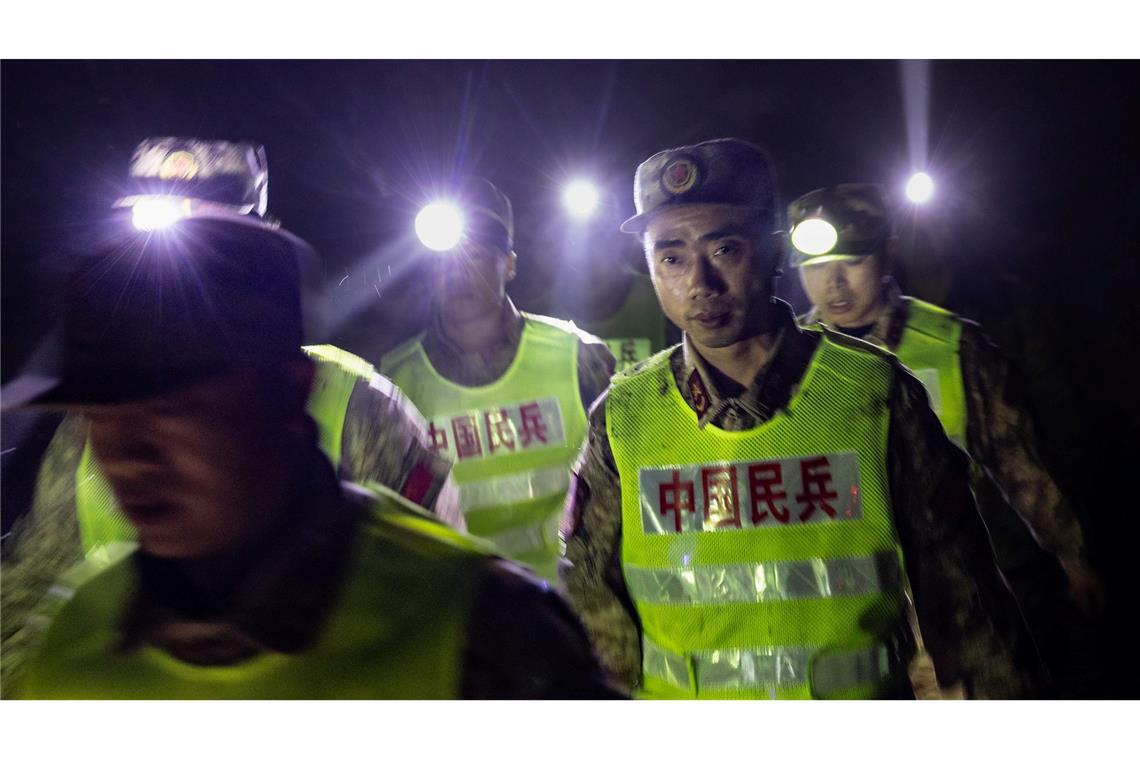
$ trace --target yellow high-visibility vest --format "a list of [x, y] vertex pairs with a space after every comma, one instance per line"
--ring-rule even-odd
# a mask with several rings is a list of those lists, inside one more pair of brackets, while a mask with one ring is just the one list
[[903, 566], [889, 500], [887, 473], [888, 398], [893, 368], [885, 357], [839, 345], [824, 338], [788, 408], [754, 429], [734, 432], [697, 424], [697, 416], [678, 391], [665, 350], [638, 370], [616, 377], [606, 403], [608, 435], [621, 481], [623, 573], [643, 629], [642, 696], [674, 698], [867, 698], [889, 692], [906, 671], [898, 665], [906, 639], [903, 633]]
[[585, 336], [569, 322], [524, 313], [524, 325], [515, 358], [502, 376], [490, 384], [474, 387], [460, 385], [443, 377], [431, 364], [419, 336], [382, 357], [381, 369], [412, 401], [428, 421], [432, 448], [454, 461], [452, 472], [469, 532], [490, 541], [503, 555], [529, 565], [540, 575], [555, 582], [560, 547], [557, 529], [568, 486], [570, 468], [585, 436], [587, 423], [578, 385], [578, 341]]

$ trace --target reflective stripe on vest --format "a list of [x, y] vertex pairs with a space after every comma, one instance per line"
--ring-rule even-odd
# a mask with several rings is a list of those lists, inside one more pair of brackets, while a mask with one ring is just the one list
[[893, 592], [900, 588], [901, 580], [897, 558], [894, 553], [881, 553], [873, 556], [779, 561], [672, 568], [647, 568], [628, 565], [622, 569], [632, 597], [656, 604], [715, 604], [745, 602], [765, 602]]
[[504, 504], [565, 495], [569, 486], [569, 467], [559, 466], [465, 482], [458, 485], [461, 502], [466, 513], [489, 508], [495, 508]]
[[[373, 370], [368, 362], [332, 345], [303, 347], [305, 351], [316, 363], [316, 373], [306, 409], [317, 425], [319, 444], [335, 468], [339, 468], [344, 421], [349, 399], [357, 381], [369, 377]], [[111, 542], [130, 542], [135, 540], [135, 531], [118, 506], [110, 486], [97, 465], [88, 439], [85, 443], [76, 474], [76, 508], [81, 540], [85, 554]]]
[[569, 483], [568, 472], [586, 434], [586, 419], [579, 392], [577, 363], [579, 338], [588, 339], [569, 323], [527, 314], [514, 360], [501, 377], [488, 385], [469, 387], [449, 381], [435, 371], [419, 337], [383, 357], [381, 371], [393, 380], [429, 421], [429, 434], [434, 450], [454, 461], [452, 476], [458, 489], [469, 532], [493, 542], [504, 555], [531, 565], [540, 575], [556, 581], [556, 565], [560, 550], [556, 527]]
[[888, 689], [878, 658], [856, 652], [877, 652], [893, 638], [903, 620], [904, 586], [900, 551], [889, 503], [886, 458], [889, 417], [886, 404], [893, 378], [893, 365], [876, 353], [835, 344], [824, 337], [787, 409], [755, 429], [734, 432], [696, 425], [696, 415], [681, 396], [669, 366], [669, 351], [657, 355], [639, 370], [616, 378], [607, 399], [607, 430], [622, 486], [622, 568], [647, 641], [643, 664], [643, 696], [686, 697], [803, 698], [817, 696], [872, 697]]
[[961, 447], [965, 448], [967, 419], [966, 398], [959, 357], [959, 348], [962, 326], [952, 313], [926, 302], [905, 297], [908, 309], [906, 323], [899, 343], [893, 350], [899, 359], [926, 387], [933, 408], [950, 438]]
[[892, 656], [889, 645], [879, 643], [843, 652], [819, 654], [806, 647], [771, 647], [752, 649], [727, 649], [699, 651], [686, 656], [676, 655], [642, 638], [644, 674], [685, 691], [706, 692], [756, 691], [770, 688], [768, 696], [775, 698], [780, 687], [810, 688], [813, 697], [824, 698], [844, 693], [866, 684], [885, 680], [890, 676]]

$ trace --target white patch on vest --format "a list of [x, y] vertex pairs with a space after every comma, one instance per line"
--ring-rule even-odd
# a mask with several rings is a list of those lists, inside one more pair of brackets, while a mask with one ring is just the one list
[[940, 382], [938, 370], [934, 368], [911, 368], [911, 371], [923, 385], [926, 389], [930, 399], [930, 406], [937, 415], [941, 415], [942, 411], [940, 388]]
[[566, 441], [563, 419], [558, 398], [549, 397], [482, 409], [463, 411], [436, 417], [429, 422], [429, 442], [433, 450], [450, 459], [459, 461], [504, 456], [530, 451], [562, 446]]
[[651, 341], [645, 338], [608, 338], [603, 340], [616, 359], [616, 371], [620, 371], [631, 367], [639, 362], [649, 358], [652, 354]]
[[779, 527], [844, 520], [860, 519], [862, 515], [858, 456], [854, 451], [770, 460], [720, 462], [640, 469], [638, 486], [643, 529], [646, 534], [669, 534]]

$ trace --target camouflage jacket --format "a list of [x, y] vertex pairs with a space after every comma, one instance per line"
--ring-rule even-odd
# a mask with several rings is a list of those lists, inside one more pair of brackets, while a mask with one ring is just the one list
[[[1084, 535], [1077, 517], [1037, 454], [1033, 421], [1019, 400], [1023, 397], [1021, 379], [976, 322], [958, 318], [962, 325], [959, 355], [967, 408], [966, 449], [977, 466], [972, 471], [976, 478], [984, 474], [1000, 489], [1000, 497], [1016, 512], [1042, 549], [1062, 560], [1077, 560], [1085, 557]], [[893, 283], [887, 292], [887, 306], [864, 339], [892, 351], [899, 345], [908, 316], [910, 300]], [[1003, 524], [989, 504], [985, 504], [987, 521], [992, 530]], [[818, 313], [813, 310], [799, 319], [802, 325], [819, 323]], [[1008, 543], [1013, 537], [999, 537], [997, 543]]]
[[[969, 488], [966, 456], [948, 440], [929, 405], [922, 385], [886, 353], [881, 354], [897, 368], [889, 401], [888, 472], [890, 500], [913, 594], [914, 610], [925, 645], [934, 661], [941, 685], [962, 684], [969, 695], [979, 697], [1012, 697], [1029, 695], [1036, 687], [1037, 665], [1021, 618], [995, 566], [986, 533]], [[566, 549], [561, 569], [567, 591], [605, 665], [626, 689], [636, 688], [641, 670], [639, 618], [625, 586], [621, 564], [621, 503], [620, 480], [608, 438], [604, 396], [591, 408], [588, 438], [578, 460], [562, 526]], [[671, 350], [670, 364], [676, 385], [702, 425], [710, 424], [725, 430], [748, 430], [764, 423], [789, 403], [823, 335], [799, 329], [787, 304], [778, 304], [778, 342], [772, 358], [749, 387], [729, 396], [687, 338]], [[866, 343], [829, 332], [827, 339], [878, 353]]]

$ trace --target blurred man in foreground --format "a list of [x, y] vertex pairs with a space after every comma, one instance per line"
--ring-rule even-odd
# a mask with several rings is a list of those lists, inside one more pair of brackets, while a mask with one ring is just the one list
[[56, 609], [45, 611], [46, 628], [16, 694], [32, 698], [319, 698], [580, 697], [609, 695], [580, 629], [563, 602], [526, 574], [449, 529], [400, 496], [337, 481], [306, 408], [314, 377], [314, 363], [300, 348], [303, 332], [295, 238], [258, 219], [210, 208], [150, 234], [129, 230], [125, 218], [112, 219], [106, 244], [70, 277], [58, 373], [19, 376], [3, 392], [5, 408], [36, 406], [77, 410], [89, 426], [93, 454], [138, 537], [138, 546], [110, 545], [55, 586]]

